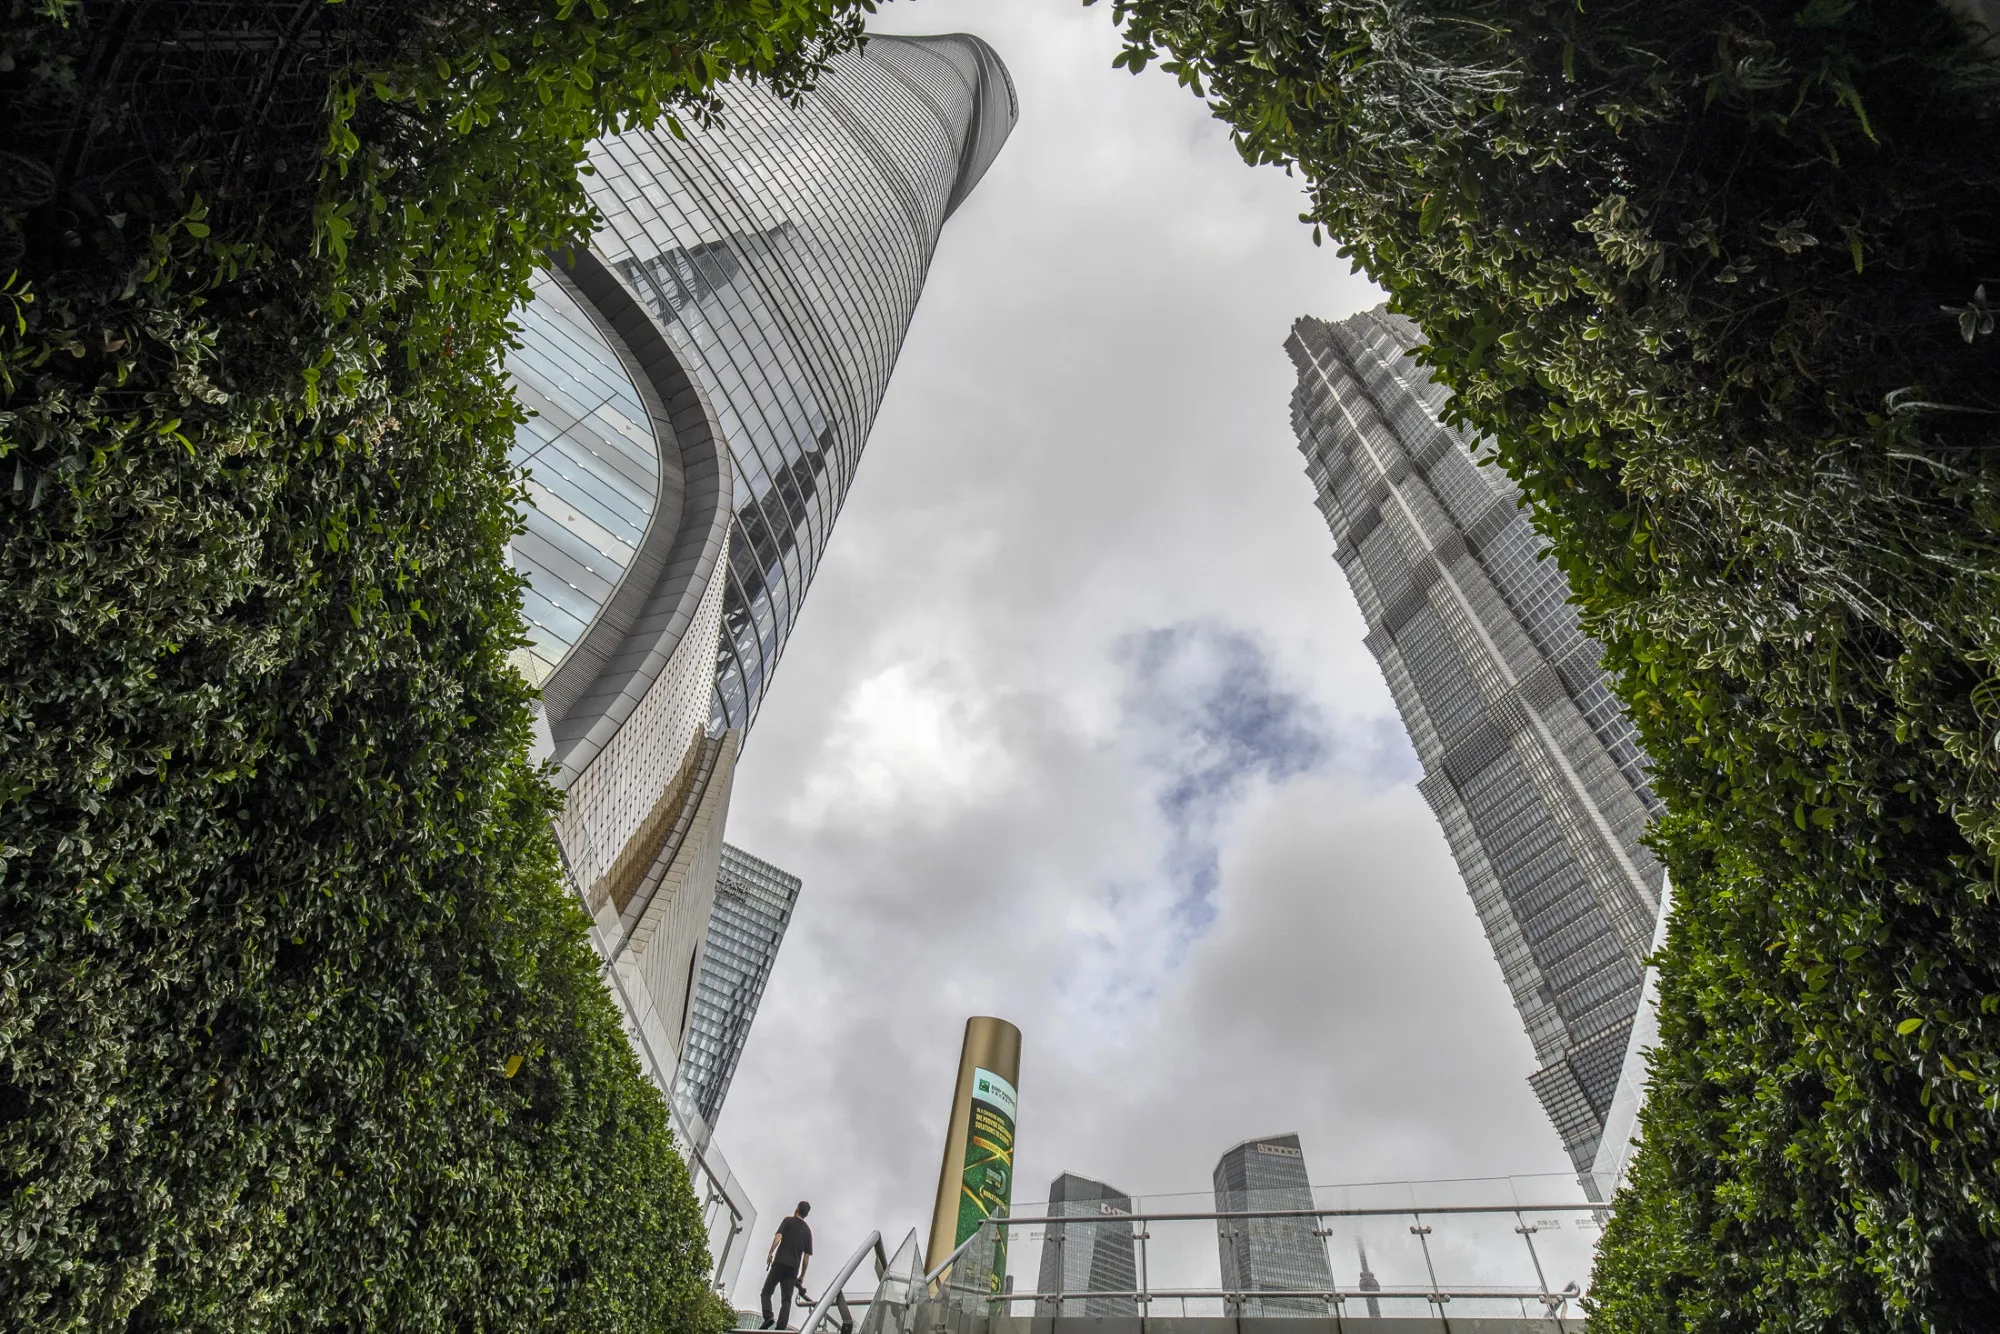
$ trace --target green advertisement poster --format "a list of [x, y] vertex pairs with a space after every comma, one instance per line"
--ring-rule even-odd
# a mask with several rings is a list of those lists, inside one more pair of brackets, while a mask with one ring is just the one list
[[[1008, 1080], [983, 1068], [975, 1067], [971, 1106], [960, 1191], [956, 1245], [969, 1240], [985, 1218], [1006, 1215], [1010, 1207], [1015, 1133], [1016, 1090]], [[991, 1290], [999, 1292], [1006, 1272], [1004, 1228], [997, 1228], [990, 1274]]]

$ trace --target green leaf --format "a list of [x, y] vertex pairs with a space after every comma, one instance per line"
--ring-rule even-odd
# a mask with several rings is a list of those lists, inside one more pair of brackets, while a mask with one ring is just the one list
[[1434, 234], [1440, 224], [1443, 214], [1444, 204], [1443, 195], [1434, 191], [1425, 196], [1421, 208], [1418, 227], [1419, 234], [1427, 237]]

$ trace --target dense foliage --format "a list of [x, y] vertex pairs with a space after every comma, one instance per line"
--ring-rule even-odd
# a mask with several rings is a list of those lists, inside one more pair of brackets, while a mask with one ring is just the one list
[[1428, 332], [1430, 361], [1527, 493], [1643, 732], [1669, 813], [1654, 835], [1681, 902], [1663, 963], [1663, 1035], [1635, 1173], [1601, 1253], [1593, 1327], [1608, 1330], [1968, 1330], [2000, 1327], [2000, 429], [2000, 67], [1977, 31], [1923, 0], [1116, 0], [1132, 69], [1162, 61], [1231, 123], [1244, 156], [1300, 170], [1311, 188], [1308, 221], [1332, 236]]
[[589, 226], [578, 173], [586, 141], [622, 121], [711, 115], [718, 79], [753, 76], [793, 90], [856, 31], [848, 0], [290, 0], [7, 0], [0, 17], [0, 640], [0, 1321], [9, 1329], [709, 1329], [727, 1322], [705, 1281], [702, 1225], [657, 1092], [641, 1077], [604, 992], [548, 826], [555, 794], [526, 761], [529, 690], [505, 663], [522, 630], [505, 548], [515, 523], [506, 451], [518, 414], [498, 368], [512, 308], [541, 252]]

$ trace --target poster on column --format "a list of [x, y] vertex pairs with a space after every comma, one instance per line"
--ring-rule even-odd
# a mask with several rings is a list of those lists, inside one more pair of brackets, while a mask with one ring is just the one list
[[[975, 1067], [958, 1211], [956, 1243], [962, 1246], [988, 1217], [1005, 1216], [1010, 1208], [1017, 1095], [1012, 1082], [984, 1068]], [[993, 1255], [989, 1272], [992, 1292], [1002, 1290], [1006, 1266], [1005, 1228], [995, 1227]]]

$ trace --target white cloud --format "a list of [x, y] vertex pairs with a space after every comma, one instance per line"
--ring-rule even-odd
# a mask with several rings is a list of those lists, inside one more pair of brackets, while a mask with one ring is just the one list
[[961, 665], [945, 660], [895, 663], [857, 681], [837, 705], [804, 789], [787, 812], [789, 820], [804, 826], [849, 826], [914, 816], [932, 825], [1005, 786], [1012, 778], [1012, 765], [1002, 739], [994, 735], [983, 699]]

